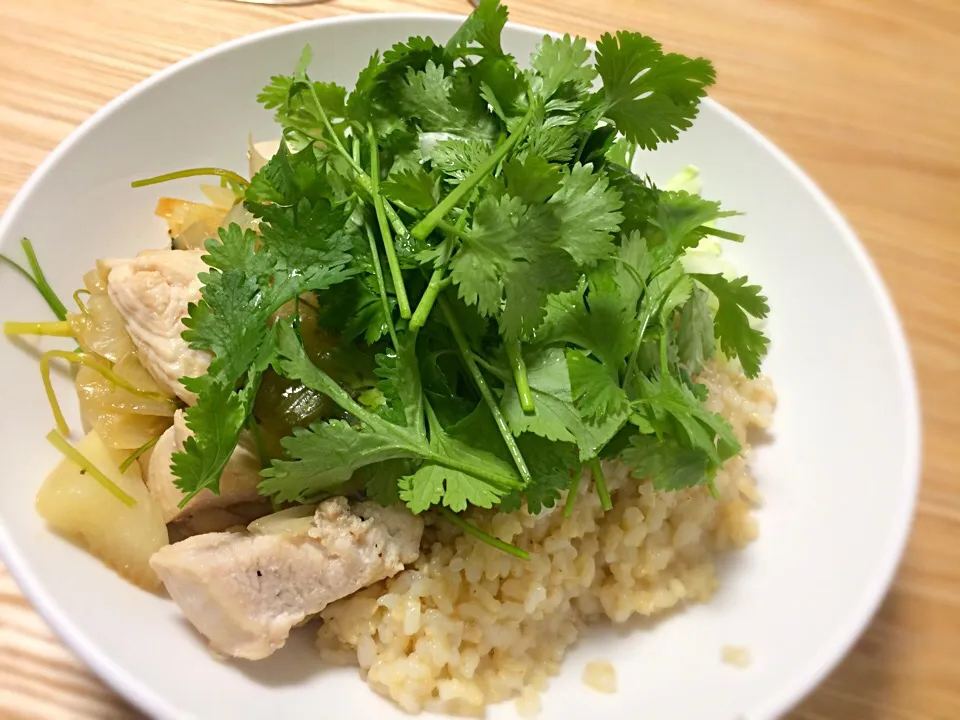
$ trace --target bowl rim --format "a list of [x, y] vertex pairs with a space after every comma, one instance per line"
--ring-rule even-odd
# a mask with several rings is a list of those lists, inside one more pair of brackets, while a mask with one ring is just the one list
[[[793, 708], [840, 663], [869, 624], [886, 595], [902, 558], [912, 527], [922, 471], [920, 398], [909, 343], [892, 297], [872, 258], [847, 220], [819, 186], [795, 161], [743, 118], [708, 96], [702, 101], [776, 160], [809, 194], [834, 225], [867, 280], [893, 344], [897, 375], [897, 391], [903, 396], [906, 419], [905, 463], [900, 470], [902, 499], [883, 556], [876, 558], [877, 567], [869, 585], [864, 588], [857, 606], [848, 611], [846, 623], [822, 644], [822, 649], [783, 682], [779, 690], [769, 693], [767, 703], [743, 712], [753, 720], [774, 720]], [[199, 51], [149, 76], [105, 104], [69, 133], [32, 173], [0, 217], [0, 239], [4, 238], [22, 205], [65, 154], [96, 125], [115, 110], [174, 74], [222, 53], [310, 27], [387, 22], [392, 20], [463, 21], [464, 15], [435, 12], [396, 12], [388, 13], [352, 13], [291, 23], [248, 34]], [[12, 536], [0, 518], [0, 557], [33, 607], [63, 642], [107, 685], [151, 717], [173, 720], [186, 717], [172, 702], [149, 688], [128, 670], [104, 653], [76, 627], [28, 566]], [[558, 37], [563, 33], [509, 21], [509, 28]]]

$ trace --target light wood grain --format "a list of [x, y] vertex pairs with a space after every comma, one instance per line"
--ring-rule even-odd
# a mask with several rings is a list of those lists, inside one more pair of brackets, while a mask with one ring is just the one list
[[[673, 50], [712, 57], [721, 77], [714, 95], [773, 139], [816, 179], [850, 219], [871, 252], [892, 291], [907, 328], [921, 384], [925, 435], [924, 476], [914, 533], [894, 587], [867, 633], [835, 673], [791, 715], [792, 720], [951, 720], [960, 717], [960, 447], [960, 121], [960, 0], [518, 0], [509, 3], [515, 21], [595, 38], [608, 28], [640, 29], [663, 40]], [[108, 100], [158, 70], [201, 49], [250, 32], [299, 20], [358, 12], [420, 10], [466, 12], [467, 0], [339, 0], [320, 6], [270, 8], [213, 0], [2, 0], [0, 6], [0, 208], [4, 208], [41, 159], [81, 121]], [[135, 715], [64, 650], [0, 568], [0, 718], [121, 718]]]

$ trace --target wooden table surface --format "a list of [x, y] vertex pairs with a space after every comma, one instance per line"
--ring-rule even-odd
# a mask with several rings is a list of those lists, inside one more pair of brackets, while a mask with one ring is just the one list
[[[710, 57], [719, 69], [719, 82], [713, 95], [774, 140], [819, 182], [851, 221], [879, 265], [906, 324], [921, 385], [925, 441], [923, 484], [913, 536], [894, 586], [866, 634], [832, 676], [790, 716], [791, 720], [944, 720], [960, 718], [960, 428], [960, 106], [960, 0], [508, 0], [515, 21], [594, 38], [607, 29], [634, 28], [661, 39], [672, 50]], [[0, 209], [4, 208], [37, 165], [75, 126], [111, 98], [164, 67], [199, 50], [251, 32], [304, 19], [380, 11], [468, 11], [467, 0], [335, 0], [324, 5], [274, 8], [216, 0], [1, 0], [0, 5]], [[0, 718], [119, 718], [137, 715], [98, 681], [54, 638], [0, 565]]]

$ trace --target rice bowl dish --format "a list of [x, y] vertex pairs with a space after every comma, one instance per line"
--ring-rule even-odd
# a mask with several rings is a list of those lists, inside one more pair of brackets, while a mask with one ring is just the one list
[[[753, 443], [768, 441], [778, 396], [758, 365], [766, 351], [766, 300], [725, 248], [743, 239], [727, 208], [701, 196], [698, 171], [690, 167], [659, 185], [644, 176], [645, 148], [672, 138], [644, 133], [610, 90], [585, 89], [596, 75], [567, 68], [558, 82], [537, 58], [580, 56], [580, 40], [547, 38], [535, 52], [527, 101], [502, 101], [503, 86], [475, 85], [484, 120], [415, 113], [401, 101], [417, 143], [397, 146], [376, 104], [372, 115], [332, 115], [330, 125], [344, 147], [328, 191], [301, 185], [292, 204], [281, 174], [291, 169], [301, 183], [306, 138], [326, 132], [320, 117], [307, 118], [315, 87], [321, 107], [330, 111], [323, 69], [303, 58], [292, 75], [273, 77], [259, 100], [278, 115], [278, 132], [253, 127], [248, 172], [217, 171], [200, 201], [156, 192], [155, 183], [180, 171], [137, 183], [168, 227], [169, 245], [154, 230], [119, 254], [116, 243], [85, 277], [77, 308], [50, 322], [31, 315], [7, 323], [7, 333], [70, 336], [41, 366], [72, 363], [85, 439], [69, 435], [76, 418], [58, 381], [50, 441], [66, 457], [41, 488], [37, 508], [52, 530], [73, 538], [125, 578], [145, 588], [164, 587], [200, 634], [184, 638], [240, 665], [283, 653], [288, 634], [312, 637], [317, 666], [354, 665], [371, 688], [405, 711], [481, 715], [491, 704], [516, 700], [516, 712], [527, 717], [549, 708], [548, 687], [588, 625], [619, 624], [707, 603], [729, 582], [726, 557], [763, 538], [754, 515], [762, 500], [751, 466]], [[222, 373], [225, 361], [245, 351], [207, 324], [235, 316], [214, 288], [241, 252], [270, 258], [269, 280], [256, 292], [273, 293], [290, 267], [296, 292], [267, 303], [266, 336], [238, 378]], [[438, 62], [441, 53], [486, 59], [494, 46], [488, 25], [501, 11], [487, 3], [447, 45], [404, 45], [427, 54], [389, 82], [433, 103], [431, 82], [475, 112], [456, 78], [474, 65]], [[633, 347], [615, 348], [556, 319], [579, 315], [602, 324], [605, 272], [613, 279], [613, 297], [633, 299]], [[280, 257], [282, 216], [321, 197], [324, 218], [338, 217], [326, 248], [303, 235], [309, 252]], [[616, 645], [577, 660], [578, 692], [633, 696]], [[599, 121], [572, 137], [570, 157], [556, 156], [531, 127], [563, 128], [572, 92], [597, 97]], [[638, 80], [613, 68], [657, 47], [648, 38], [620, 32], [600, 42], [600, 80], [621, 88]], [[41, 235], [20, 260], [6, 243], [2, 251], [44, 292], [54, 287], [37, 268], [49, 262]], [[736, 665], [758, 645], [733, 632], [703, 651], [716, 662], [736, 642]], [[654, 52], [640, 62], [693, 62], [686, 84], [713, 80], [698, 62]], [[334, 167], [335, 142], [330, 134], [313, 144], [318, 169]], [[680, 237], [671, 261], [651, 268], [643, 253], [671, 242]], [[402, 380], [414, 355], [423, 399], [412, 403]], [[374, 461], [356, 465], [370, 434], [381, 436]], [[762, 495], [780, 492], [778, 474], [764, 464]], [[380, 184], [366, 187], [348, 167], [351, 159]], [[241, 416], [217, 414], [217, 402], [239, 403]], [[655, 205], [637, 205], [634, 186], [650, 192]], [[630, 644], [644, 642], [653, 625], [629, 632]], [[208, 428], [228, 429], [226, 450]], [[389, 72], [400, 50], [379, 60]], [[551, 108], [536, 116], [537, 92]], [[637, 103], [658, 92], [634, 88]], [[669, 376], [675, 396], [658, 395]], [[464, 135], [490, 122], [481, 139]], [[226, 392], [210, 403], [213, 382]], [[489, 233], [500, 212], [508, 223]], [[279, 77], [286, 96], [274, 102]], [[654, 282], [670, 266], [670, 282]]]

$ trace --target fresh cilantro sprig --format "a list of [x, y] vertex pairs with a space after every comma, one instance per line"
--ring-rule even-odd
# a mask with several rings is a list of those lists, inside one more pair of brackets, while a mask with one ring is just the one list
[[[205, 488], [218, 493], [220, 476], [237, 444], [251, 411], [259, 378], [272, 359], [276, 337], [268, 322], [280, 307], [306, 292], [324, 290], [352, 276], [346, 240], [335, 224], [326, 224], [313, 213], [305, 213], [285, 224], [279, 215], [272, 215], [273, 222], [264, 225], [261, 237], [234, 224], [221, 231], [219, 241], [209, 240], [204, 260], [211, 269], [202, 275], [202, 301], [190, 307], [184, 337], [192, 348], [212, 352], [213, 358], [206, 375], [182, 380], [187, 389], [197, 394], [197, 403], [185, 411], [185, 422], [193, 434], [185, 443], [183, 451], [174, 454], [172, 468], [178, 487], [185, 493], [184, 504]], [[294, 241], [307, 226], [310, 233], [309, 244]], [[322, 209], [330, 210], [328, 202]]]
[[[663, 491], [705, 484], [740, 447], [727, 422], [704, 407], [707, 389], [695, 381], [704, 364], [719, 352], [739, 360], [747, 376], [756, 376], [769, 343], [758, 324], [770, 311], [760, 289], [745, 278], [686, 271], [685, 258], [707, 237], [742, 242], [738, 233], [716, 226], [734, 214], [697, 194], [662, 188], [631, 170], [637, 151], [672, 141], [696, 119], [698, 104], [715, 75], [708, 60], [666, 53], [651, 37], [624, 31], [602, 37], [593, 53], [580, 38], [545, 38], [524, 70], [500, 41], [508, 11], [496, 0], [481, 0], [479, 7], [445, 45], [417, 36], [373, 56], [350, 90], [309, 77], [309, 48], [291, 75], [273, 77], [258, 99], [275, 114], [283, 139], [278, 153], [240, 190], [247, 208], [260, 222], [258, 234], [230, 228], [209, 244], [202, 302], [191, 308], [186, 339], [213, 355], [209, 376], [184, 382], [199, 398], [186, 417], [193, 434], [174, 463], [179, 485], [189, 496], [216, 483], [245, 426], [266, 373], [331, 399], [340, 412], [289, 431], [265, 472], [261, 490], [278, 502], [302, 502], [358, 488], [383, 503], [402, 502], [417, 513], [435, 507], [460, 527], [467, 507], [538, 510], [554, 506], [565, 491], [572, 509], [582, 468], [588, 468], [604, 509], [613, 503], [600, 460], [617, 456]], [[304, 297], [319, 308], [310, 321], [376, 360], [376, 381], [365, 388], [345, 387], [305, 351], [299, 319], [275, 323], [275, 310]]]
[[[357, 421], [356, 426], [342, 420], [328, 420], [301, 431], [283, 441], [288, 458], [275, 461], [265, 472], [261, 490], [281, 501], [307, 501], [326, 491], [338, 489], [361, 467], [399, 458], [413, 458], [424, 462], [414, 474], [399, 479], [400, 495], [415, 512], [421, 512], [432, 505], [441, 504], [456, 511], [466, 509], [466, 502], [488, 508], [505, 493], [523, 487], [510, 465], [493, 455], [449, 436], [439, 424], [428, 405], [424, 405], [413, 348], [404, 348], [392, 359], [388, 389], [396, 395], [396, 402], [385, 405], [394, 414], [376, 413], [363, 407], [334, 380], [310, 360], [291, 325], [278, 325], [278, 351], [274, 362], [282, 374], [326, 395]], [[424, 411], [429, 419], [429, 431], [423, 421]]]

